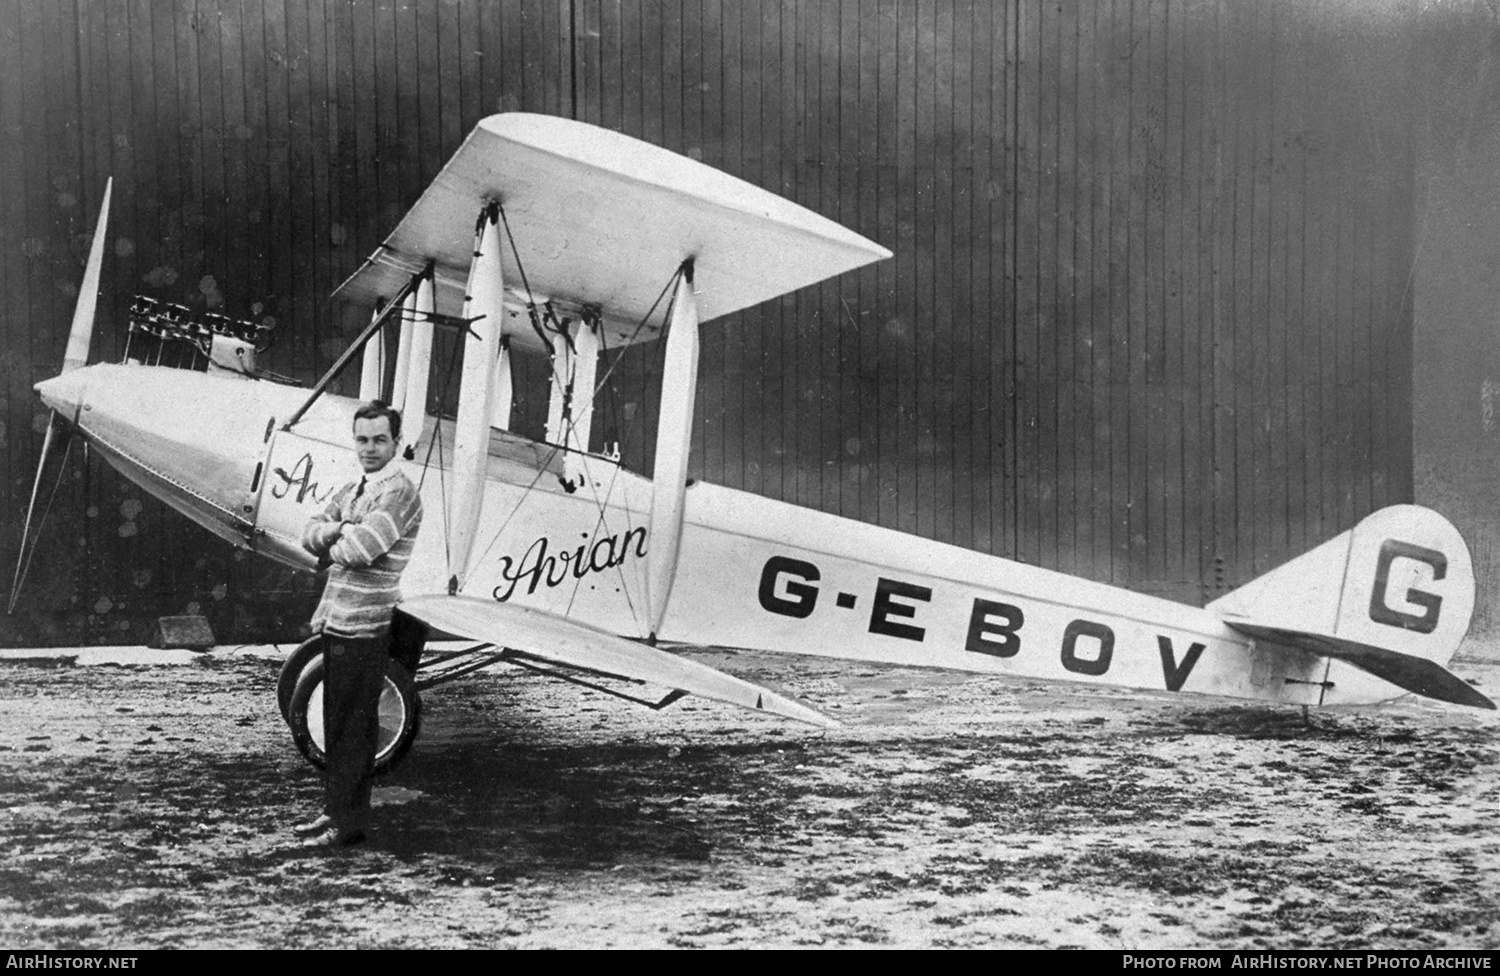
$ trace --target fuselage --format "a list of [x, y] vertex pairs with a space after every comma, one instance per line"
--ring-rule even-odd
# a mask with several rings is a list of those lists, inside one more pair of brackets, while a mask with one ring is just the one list
[[[1399, 694], [1386, 683], [1304, 651], [1246, 638], [1205, 610], [698, 481], [688, 488], [676, 577], [658, 636], [662, 640], [1211, 694], [1302, 704], [1368, 702]], [[357, 400], [324, 394], [290, 432], [281, 427], [307, 398], [307, 390], [262, 380], [130, 364], [89, 366], [37, 385], [38, 392], [121, 472], [148, 492], [229, 542], [301, 569], [315, 568], [299, 543], [302, 525], [360, 471], [349, 436]], [[583, 456], [584, 484], [563, 484], [558, 449], [494, 430], [478, 530], [462, 588], [465, 594], [524, 604], [632, 637], [645, 637], [652, 483], [605, 457]], [[396, 460], [423, 492], [426, 527], [402, 583], [406, 594], [445, 592], [456, 568], [446, 563], [443, 531], [449, 479], [433, 439], [448, 436], [444, 422], [428, 417], [410, 460]]]

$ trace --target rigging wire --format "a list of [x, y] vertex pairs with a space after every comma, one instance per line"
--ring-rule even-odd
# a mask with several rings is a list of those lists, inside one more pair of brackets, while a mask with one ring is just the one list
[[531, 481], [522, 491], [522, 496], [512, 507], [510, 512], [474, 561], [481, 562], [488, 554], [501, 537], [543, 476], [548, 473], [548, 467], [561, 449], [558, 445], [546, 445], [549, 449], [545, 457], [539, 462], [537, 470]]
[[638, 322], [614, 362], [606, 370], [603, 376], [597, 381], [593, 395], [597, 397], [606, 382], [623, 359], [624, 355], [635, 342], [641, 330], [660, 304], [662, 299], [672, 290], [684, 273], [680, 267], [672, 277], [668, 279], [648, 310]]
[[[616, 459], [612, 464], [612, 471], [609, 484], [601, 497], [585, 463], [583, 474], [598, 512], [598, 517], [593, 528], [587, 538], [586, 548], [589, 553], [589, 565], [592, 566], [592, 554], [600, 535], [600, 530], [610, 531], [607, 523], [608, 503], [613, 494], [622, 465]], [[628, 609], [635, 624], [640, 630], [643, 623], [636, 609], [623, 568], [623, 557], [614, 565]], [[576, 575], [564, 615], [570, 614], [582, 583], [582, 577]], [[632, 528], [628, 504], [622, 506], [627, 528], [625, 535], [626, 545]], [[601, 326], [601, 345], [604, 340], [604, 333]], [[570, 417], [570, 434], [573, 425]]]
[[[594, 527], [589, 536], [586, 546], [590, 554], [590, 565], [592, 565], [592, 550], [598, 539], [601, 528], [608, 533], [609, 527], [606, 521], [608, 510], [608, 500], [612, 496], [622, 466], [616, 462], [612, 464], [613, 470], [609, 484], [601, 500], [597, 491], [590, 489], [599, 513]], [[622, 585], [621, 590], [633, 620], [640, 627], [644, 624], [630, 595], [630, 590], [621, 559], [615, 563], [614, 567]], [[563, 616], [567, 616], [571, 611], [583, 579], [575, 575], [575, 581]], [[624, 537], [628, 545], [629, 534], [635, 527], [630, 520], [628, 505], [623, 505], [622, 509], [624, 513], [627, 527]]]
[[[538, 315], [536, 303], [525, 272], [523, 263], [506, 215], [505, 208], [497, 202], [496, 206], [520, 274], [522, 279], [522, 285], [526, 292], [528, 315], [533, 328], [550, 356], [555, 356], [556, 352], [554, 345], [547, 335]], [[547, 314], [552, 315], [549, 301], [547, 305]]]
[[[606, 523], [608, 500], [612, 495], [622, 466], [616, 461], [610, 482], [601, 501], [597, 491], [591, 491], [599, 512], [599, 517], [589, 538], [590, 551], [597, 540], [601, 527], [607, 532], [609, 527]], [[680, 267], [678, 272], [666, 283], [649, 310], [637, 325], [635, 330], [605, 375], [605, 379], [622, 360], [636, 336], [664, 297], [684, 276]], [[630, 595], [622, 564], [616, 564], [616, 570], [622, 582], [622, 591], [633, 619], [639, 628], [643, 623]], [[576, 577], [565, 613], [570, 613], [582, 582], [581, 578]], [[625, 429], [621, 435], [622, 440], [632, 432], [641, 413], [637, 412], [627, 420]], [[626, 522], [626, 538], [635, 527], [631, 519], [628, 504], [622, 507]], [[595, 400], [604, 388], [604, 379], [595, 388]], [[670, 321], [664, 323], [664, 328], [670, 328]]]
[[[606, 372], [605, 376], [596, 385], [591, 403], [596, 401], [609, 376], [623, 359], [631, 344], [659, 305], [662, 299], [681, 279], [683, 273], [680, 267], [678, 271], [667, 281], [650, 307], [636, 326], [630, 338]], [[616, 462], [609, 486], [601, 500], [597, 491], [590, 489], [599, 513], [599, 517], [589, 537], [590, 548], [595, 544], [601, 528], [609, 530], [605, 522], [609, 498], [613, 492], [621, 466]], [[617, 564], [616, 569], [622, 583], [622, 591], [626, 596], [626, 601], [635, 622], [639, 626], [642, 622], [631, 599], [622, 564]], [[569, 599], [568, 608], [570, 612], [581, 584], [581, 577], [575, 577], [574, 587]], [[623, 506], [627, 528], [626, 535], [635, 528], [629, 516], [629, 507]], [[640, 414], [636, 413], [627, 423], [626, 435], [630, 432]], [[570, 432], [575, 421], [569, 417]]]
[[[605, 490], [603, 499], [600, 499], [594, 483], [589, 478], [585, 468], [585, 480], [591, 481], [590, 490], [599, 511], [599, 517], [588, 538], [588, 547], [590, 551], [590, 565], [592, 565], [592, 548], [597, 544], [600, 528], [608, 529], [605, 520], [608, 502], [613, 493], [621, 466], [617, 456], [613, 462], [613, 469], [608, 486]], [[622, 584], [621, 591], [624, 595], [631, 614], [636, 623], [640, 623], [629, 593], [621, 563], [616, 563], [615, 568]], [[602, 317], [599, 321], [601, 349], [601, 355], [608, 359], [607, 332], [603, 327]], [[581, 578], [575, 576], [575, 581], [565, 614], [570, 613], [581, 583]], [[626, 514], [627, 538], [632, 527], [628, 515], [628, 506], [624, 506]], [[611, 390], [608, 402], [613, 403], [613, 391]], [[595, 403], [598, 398], [596, 389]]]
[[[529, 280], [503, 205], [496, 202], [496, 207], [526, 292], [528, 319], [554, 364], [549, 373], [552, 382], [558, 382], [556, 366], [556, 348], [548, 336], [529, 284]], [[637, 323], [620, 352], [597, 381], [589, 402], [592, 407], [609, 379], [665, 297], [683, 279], [684, 269], [680, 266], [667, 280], [651, 305]], [[482, 560], [491, 550], [537, 485], [551, 463], [563, 446], [555, 444], [499, 528], [480, 552], [478, 559]], [[601, 527], [607, 530], [608, 499], [612, 496], [622, 465], [615, 461], [610, 483], [602, 499], [591, 482], [590, 492], [599, 514], [587, 545], [590, 550], [597, 541]], [[549, 298], [540, 304], [546, 321], [556, 323], [558, 327], [550, 330], [563, 337], [570, 352], [576, 353], [576, 345], [566, 323], [559, 320]], [[639, 625], [641, 621], [630, 595], [630, 589], [621, 562], [615, 566], [622, 585], [621, 589], [634, 620]], [[566, 426], [560, 439], [565, 445], [575, 433], [578, 419], [571, 410], [564, 409], [563, 416]], [[570, 613], [582, 579], [576, 576], [565, 614]], [[635, 527], [630, 523], [628, 506], [622, 506], [626, 514], [627, 534]], [[627, 433], [634, 424], [638, 414], [627, 421]], [[606, 334], [600, 321], [601, 342]], [[588, 457], [587, 444], [581, 453]], [[585, 480], [590, 480], [585, 469]]]
[[[638, 321], [619, 353], [596, 384], [594, 395], [596, 398], [609, 378], [622, 361], [625, 354], [644, 328], [662, 301], [683, 275], [680, 267], [665, 283], [650, 307]], [[562, 449], [561, 445], [549, 445], [551, 449], [543, 460], [537, 472], [505, 519], [481, 551], [475, 561], [482, 561], [494, 547], [546, 472], [547, 467]], [[612, 492], [622, 466], [616, 461], [615, 471], [603, 503], [598, 500], [597, 492], [592, 493], [600, 510], [600, 519], [591, 538], [590, 545], [595, 540], [607, 508], [607, 500]], [[627, 604], [636, 622], [640, 623], [639, 615], [630, 596], [630, 588], [622, 567], [616, 566], [617, 572], [620, 577]], [[524, 284], [526, 277], [512, 237], [511, 244]], [[638, 415], [627, 421], [627, 432], [636, 422]], [[635, 527], [629, 521], [627, 508], [627, 531]], [[500, 209], [501, 217], [504, 222], [504, 209]], [[573, 600], [570, 596], [569, 607], [570, 611]], [[570, 427], [573, 421], [569, 418]]]

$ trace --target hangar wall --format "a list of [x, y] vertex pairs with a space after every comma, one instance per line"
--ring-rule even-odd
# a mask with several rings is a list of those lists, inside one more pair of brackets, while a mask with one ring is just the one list
[[1418, 76], [1428, 108], [1417, 121], [1417, 246], [1413, 273], [1415, 300], [1415, 500], [1445, 512], [1465, 536], [1475, 560], [1479, 599], [1467, 652], [1500, 656], [1500, 606], [1494, 589], [1500, 576], [1500, 8], [1476, 2], [1449, 4], [1425, 16], [1419, 32]]
[[[1412, 346], [1414, 7], [1393, 3], [1119, 0], [1108, 2], [520, 0], [471, 5], [431, 0], [187, 0], [121, 3], [0, 0], [0, 262], [6, 391], [0, 461], [6, 468], [0, 566], [13, 564], [44, 419], [29, 384], [56, 371], [102, 184], [113, 173], [117, 191], [95, 357], [118, 357], [133, 293], [276, 321], [268, 367], [310, 381], [367, 319], [368, 310], [336, 308], [325, 297], [370, 252], [481, 116], [518, 109], [577, 117], [654, 141], [788, 196], [893, 248], [894, 260], [707, 326], [692, 473], [735, 487], [1191, 602], [1208, 600], [1412, 492]], [[160, 613], [205, 612], [224, 642], [291, 638], [311, 607], [313, 580], [243, 557], [76, 452], [70, 460], [17, 614], [0, 619], [0, 643], [141, 642]], [[596, 428], [646, 463], [654, 405], [648, 350], [616, 373], [615, 407]], [[522, 422], [538, 424], [534, 397]]]

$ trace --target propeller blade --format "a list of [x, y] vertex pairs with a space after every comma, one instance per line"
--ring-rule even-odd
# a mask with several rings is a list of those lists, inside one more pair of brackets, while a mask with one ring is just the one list
[[70, 331], [62, 369], [64, 373], [85, 365], [88, 359], [95, 315], [112, 187], [112, 177], [107, 182], [88, 261]]

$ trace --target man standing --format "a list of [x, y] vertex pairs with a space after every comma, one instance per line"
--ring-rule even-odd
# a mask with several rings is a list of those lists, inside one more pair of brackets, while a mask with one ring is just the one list
[[400, 441], [401, 417], [397, 411], [379, 400], [362, 405], [353, 416], [354, 447], [365, 476], [337, 491], [322, 513], [311, 518], [304, 530], [301, 544], [329, 569], [325, 591], [311, 622], [312, 630], [324, 634], [324, 701], [325, 803], [323, 816], [293, 829], [313, 847], [339, 847], [363, 841], [369, 817], [371, 786], [378, 735], [378, 705], [384, 682], [392, 613], [400, 599], [399, 579], [411, 555], [422, 518], [422, 504], [416, 488], [393, 462]]

